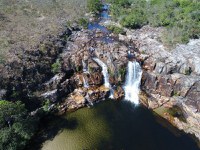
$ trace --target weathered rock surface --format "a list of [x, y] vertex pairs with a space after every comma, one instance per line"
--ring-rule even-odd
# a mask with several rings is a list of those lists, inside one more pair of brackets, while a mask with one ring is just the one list
[[[76, 27], [75, 29], [67, 29], [56, 37], [49, 37], [43, 41], [41, 43], [35, 50], [25, 51], [25, 55], [18, 54], [16, 59], [6, 65], [3, 69], [1, 76], [0, 85], [2, 85], [1, 89], [5, 89], [6, 92], [1, 91], [0, 99], [4, 97], [8, 100], [13, 100], [24, 97], [24, 100], [29, 101], [30, 96], [35, 102], [36, 100], [43, 101], [50, 100], [51, 103], [60, 103], [61, 107], [59, 109], [61, 113], [73, 109], [77, 109], [84, 106], [92, 104], [109, 97], [110, 89], [103, 86], [104, 82], [104, 79], [101, 66], [94, 61], [93, 58], [98, 58], [107, 65], [109, 74], [111, 86], [113, 86], [113, 91], [114, 99], [118, 100], [123, 98], [124, 94], [123, 89], [119, 86], [123, 84], [125, 76], [128, 50], [129, 51], [134, 54], [134, 49], [127, 46], [127, 43], [119, 41], [113, 37], [109, 36], [111, 42], [106, 42], [107, 37], [99, 30], [95, 31], [85, 30], [81, 30]], [[51, 71], [53, 66], [56, 71], [56, 72]]]
[[62, 113], [66, 111], [76, 110], [77, 109], [86, 106], [92, 106], [93, 104], [105, 99], [105, 98], [109, 96], [109, 89], [103, 86], [99, 86], [101, 87], [82, 88], [75, 89], [74, 92], [73, 92], [66, 98], [62, 104], [59, 109], [60, 111], [60, 113]]
[[141, 29], [133, 31], [127, 31], [127, 36], [121, 39], [130, 40], [134, 43], [141, 54], [138, 55], [140, 61], [142, 61], [144, 71], [142, 79], [142, 89], [146, 94], [147, 101], [143, 95], [141, 99], [146, 106], [152, 109], [163, 108], [172, 108], [177, 106], [181, 109], [186, 121], [182, 121], [179, 117], [175, 116], [171, 116], [175, 119], [170, 120], [174, 125], [188, 133], [193, 134], [200, 139], [200, 39], [192, 40], [186, 45], [181, 44], [176, 46], [173, 50], [170, 50], [166, 47], [160, 41], [160, 35], [162, 32], [162, 28], [153, 28], [146, 26]]

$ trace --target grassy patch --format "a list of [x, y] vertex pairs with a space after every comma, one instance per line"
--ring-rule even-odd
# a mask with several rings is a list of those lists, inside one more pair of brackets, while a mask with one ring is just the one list
[[62, 30], [63, 25], [68, 21], [73, 21], [83, 17], [87, 9], [87, 0], [33, 0], [29, 1], [25, 0], [16, 1], [10, 0], [1, 0], [0, 3], [0, 63], [6, 57], [6, 53], [12, 49], [16, 52], [23, 48], [23, 49], [27, 50], [32, 48], [40, 42], [42, 36], [46, 36], [50, 34], [52, 35], [56, 34]]

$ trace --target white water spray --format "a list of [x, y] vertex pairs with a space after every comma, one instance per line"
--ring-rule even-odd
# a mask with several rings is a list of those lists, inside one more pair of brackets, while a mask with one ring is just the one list
[[129, 61], [128, 64], [126, 79], [125, 86], [124, 85], [125, 95], [125, 99], [132, 102], [137, 105], [138, 103], [139, 105], [139, 95], [138, 97], [140, 89], [139, 88], [142, 75], [142, 70], [138, 62], [134, 61], [133, 62]]
[[104, 64], [101, 60], [97, 58], [93, 58], [93, 59], [96, 63], [102, 67], [102, 73], [104, 77], [104, 86], [110, 89], [110, 94], [109, 98], [113, 98], [112, 99], [114, 98], [113, 92], [114, 93], [112, 88], [109, 82], [109, 78], [108, 69], [106, 65], [107, 64]]
[[82, 60], [83, 70], [83, 72], [88, 72], [87, 64]]
[[93, 59], [96, 63], [102, 67], [102, 73], [104, 77], [104, 83], [105, 87], [110, 88], [109, 78], [108, 71], [106, 64], [104, 64], [101, 60], [97, 58], [93, 58]]
[[85, 88], [88, 88], [89, 86], [89, 85], [84, 76], [83, 77], [83, 83]]

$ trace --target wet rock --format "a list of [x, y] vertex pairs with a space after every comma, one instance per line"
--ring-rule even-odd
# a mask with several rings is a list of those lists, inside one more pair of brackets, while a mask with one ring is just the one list
[[118, 86], [115, 90], [114, 88], [114, 100], [122, 100], [122, 99], [124, 96], [124, 91], [122, 87]]
[[52, 102], [56, 102], [57, 100], [57, 96], [58, 98], [57, 93], [57, 89], [54, 89], [56, 90], [49, 91], [45, 93], [41, 94], [41, 98], [42, 96], [43, 98], [51, 101]]
[[95, 103], [100, 102], [98, 101], [103, 100], [109, 96], [109, 89], [103, 86], [98, 87], [86, 88], [79, 88], [75, 90], [66, 98], [59, 109], [60, 112], [63, 113], [66, 111], [69, 111], [78, 109], [87, 105], [93, 105]]
[[0, 100], [3, 100], [6, 96], [6, 90], [5, 89], [1, 89], [0, 92]]

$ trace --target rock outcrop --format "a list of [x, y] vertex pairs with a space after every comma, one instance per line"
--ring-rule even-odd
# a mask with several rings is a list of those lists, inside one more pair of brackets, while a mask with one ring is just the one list
[[[162, 28], [152, 28], [147, 26], [140, 29], [133, 31], [127, 31], [127, 35], [120, 38], [124, 40], [133, 41], [136, 47], [139, 51], [138, 59], [142, 62], [143, 71], [142, 83], [141, 87], [143, 92], [141, 95], [141, 99], [144, 104], [149, 108], [154, 110], [162, 116], [170, 121], [174, 125], [188, 133], [194, 134], [198, 138], [200, 139], [200, 70], [200, 40], [191, 40], [187, 45], [181, 44], [177, 45], [173, 50], [171, 50], [163, 45], [160, 41], [162, 30]], [[169, 111], [176, 107], [180, 108], [180, 112], [173, 113]], [[163, 111], [156, 111], [162, 109], [165, 111]]]
[[[0, 97], [9, 100], [21, 99], [23, 97], [24, 101], [29, 103], [38, 101], [40, 106], [44, 101], [48, 100], [52, 103], [60, 103], [59, 111], [62, 113], [82, 107], [91, 105], [110, 96], [110, 89], [104, 86], [104, 78], [101, 66], [92, 58], [98, 58], [108, 66], [109, 80], [112, 90], [114, 99], [118, 100], [123, 98], [124, 94], [122, 87], [120, 87], [123, 83], [125, 77], [128, 52], [134, 53], [134, 49], [127, 46], [126, 42], [122, 42], [109, 35], [105, 36], [103, 32], [97, 29], [96, 31], [82, 30], [77, 27], [73, 28], [67, 29], [56, 37], [49, 37], [43, 40], [36, 49], [28, 51], [24, 51], [24, 54], [19, 53], [15, 59], [4, 67], [1, 76], [0, 85], [2, 85], [0, 89], [1, 93]], [[108, 43], [106, 39], [110, 38]]]

